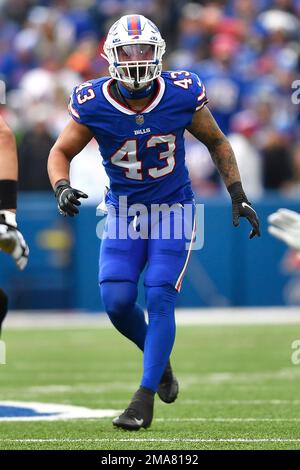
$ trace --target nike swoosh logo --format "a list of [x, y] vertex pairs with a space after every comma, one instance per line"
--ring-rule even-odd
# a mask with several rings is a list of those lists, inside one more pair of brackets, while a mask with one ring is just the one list
[[254, 212], [256, 211], [248, 204], [244, 202], [242, 202], [242, 207], [245, 208], [246, 208], [246, 207], [250, 209]]
[[137, 425], [142, 426], [142, 425], [144, 421], [145, 420], [141, 419], [134, 418], [134, 422], [135, 421]]

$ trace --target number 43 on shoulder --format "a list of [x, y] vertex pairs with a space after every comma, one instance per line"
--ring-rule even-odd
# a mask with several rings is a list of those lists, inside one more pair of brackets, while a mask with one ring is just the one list
[[[190, 72], [184, 71], [175, 71], [170, 73], [170, 76], [173, 80], [174, 78], [174, 84], [186, 90], [187, 90], [192, 84], [193, 83], [191, 78], [187, 78], [185, 77], [190, 77]], [[186, 78], [178, 79], [179, 78], [177, 77], [181, 75], [182, 75]]]

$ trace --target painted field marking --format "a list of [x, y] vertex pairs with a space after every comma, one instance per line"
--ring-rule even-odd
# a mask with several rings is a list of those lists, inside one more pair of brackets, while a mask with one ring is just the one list
[[[218, 417], [214, 418], [200, 417], [195, 417], [191, 418], [187, 417], [180, 418], [154, 418], [154, 422], [169, 423], [176, 422], [181, 423], [185, 422], [214, 423], [240, 423], [271, 422], [300, 422], [300, 417], [296, 418], [259, 418], [249, 417], [245, 418], [235, 417], [228, 418]], [[89, 421], [97, 421], [97, 418], [90, 418]], [[110, 417], [104, 416], [102, 420], [110, 419]]]
[[276, 406], [283, 405], [296, 405], [294, 406], [300, 405], [300, 400], [268, 399], [270, 400], [233, 400], [235, 399], [229, 400], [212, 400], [190, 399], [184, 400], [178, 400], [177, 404], [192, 405], [202, 404], [221, 405], [251, 405], [249, 406], [256, 405], [272, 405]]
[[92, 409], [80, 406], [51, 403], [30, 402], [14, 401], [0, 401], [0, 422], [7, 421], [5, 422], [20, 421], [51, 421], [75, 419], [89, 419], [94, 418], [96, 419], [111, 418], [117, 415], [120, 411], [113, 409]]
[[229, 443], [300, 443], [300, 438], [181, 438], [121, 438], [117, 439], [115, 438], [111, 439], [107, 438], [61, 438], [63, 439], [55, 438], [35, 438], [15, 439], [6, 438], [0, 439], [0, 443], [67, 443], [123, 443], [121, 442], [148, 443], [150, 442], [155, 443]]
[[[176, 406], [181, 405], [191, 405], [189, 406], [198, 405], [214, 405], [212, 406], [221, 405], [234, 405], [239, 406], [243, 405], [248, 406], [259, 405], [263, 405], [282, 406], [287, 405], [300, 406], [300, 400], [282, 400], [278, 399], [264, 400], [212, 400], [190, 399], [181, 399], [179, 398], [176, 402]], [[128, 400], [116, 399], [108, 399], [96, 399], [98, 404], [104, 403], [105, 405], [110, 404], [119, 406], [128, 404]], [[165, 405], [157, 400], [156, 406], [163, 406]]]
[[[258, 381], [262, 382], [270, 379], [282, 381], [290, 380], [291, 381], [299, 380], [300, 376], [300, 368], [290, 368], [280, 369], [276, 371], [254, 372], [245, 373], [245, 372], [232, 373], [224, 372], [204, 374], [194, 374], [184, 375], [180, 381], [181, 389], [188, 389], [194, 386], [202, 385], [221, 385], [229, 382], [232, 384], [246, 384], [250, 382]], [[51, 384], [40, 386], [25, 387], [24, 392], [34, 394], [63, 394], [76, 393], [91, 394], [95, 393], [99, 394], [114, 390], [124, 390], [128, 391], [135, 390], [135, 386], [132, 382], [120, 381], [108, 382], [100, 384], [91, 384], [79, 383], [71, 385], [69, 384]], [[258, 400], [252, 400], [250, 404], [258, 404]], [[296, 404], [296, 399], [292, 401]]]
[[197, 417], [195, 418], [156, 418], [155, 421], [160, 422], [216, 422], [220, 423], [233, 422], [243, 423], [254, 422], [300, 422], [300, 418], [251, 418], [253, 417], [243, 418], [236, 417], [228, 418], [224, 418], [220, 417], [214, 418]]

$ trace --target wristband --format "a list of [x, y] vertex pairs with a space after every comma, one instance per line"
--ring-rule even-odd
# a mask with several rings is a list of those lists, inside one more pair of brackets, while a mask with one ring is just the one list
[[242, 185], [240, 181], [237, 181], [229, 186], [227, 189], [232, 199], [233, 200], [239, 202], [247, 201], [247, 197], [243, 189]]
[[17, 181], [15, 180], [0, 180], [0, 210], [11, 209], [16, 209], [17, 205]]
[[63, 187], [65, 186], [69, 186], [70, 184], [70, 182], [69, 181], [65, 179], [62, 179], [57, 181], [54, 187], [55, 196], [56, 196], [58, 191]]

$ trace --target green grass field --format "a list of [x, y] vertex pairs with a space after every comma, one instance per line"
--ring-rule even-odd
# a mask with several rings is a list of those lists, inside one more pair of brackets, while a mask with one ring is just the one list
[[[300, 337], [299, 326], [287, 325], [273, 326], [183, 326], [178, 328], [173, 360], [175, 370], [181, 385], [180, 396], [175, 404], [167, 405], [156, 399], [155, 419], [150, 429], [132, 433], [114, 429], [109, 418], [45, 422], [0, 422], [0, 449], [224, 449], [300, 449], [300, 367], [291, 363], [291, 343]], [[6, 330], [3, 338], [7, 345], [7, 365], [0, 367], [0, 400], [34, 401], [76, 405], [94, 408], [121, 410], [125, 407], [138, 385], [141, 372], [141, 353], [112, 329], [93, 329], [35, 330]]]

